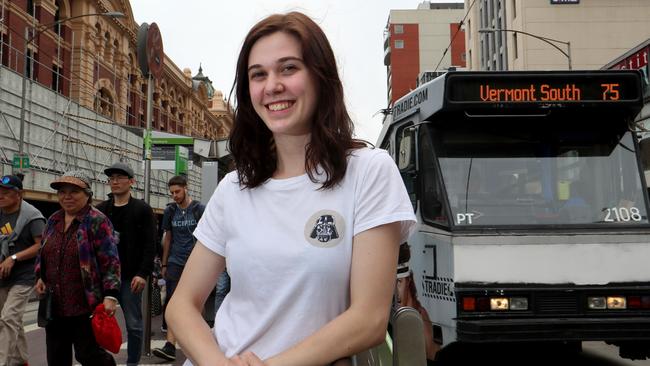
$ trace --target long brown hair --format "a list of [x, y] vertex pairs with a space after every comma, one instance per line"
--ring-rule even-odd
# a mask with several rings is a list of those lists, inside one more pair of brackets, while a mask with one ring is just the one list
[[304, 63], [317, 84], [318, 100], [312, 123], [311, 140], [306, 147], [305, 168], [312, 182], [318, 182], [314, 176], [318, 169], [322, 169], [327, 179], [322, 184], [323, 189], [332, 188], [343, 179], [347, 166], [347, 157], [353, 149], [366, 146], [365, 142], [352, 138], [353, 125], [345, 106], [343, 88], [339, 76], [333, 51], [322, 29], [309, 17], [299, 12], [291, 12], [286, 14], [274, 14], [258, 22], [249, 32], [245, 39], [237, 61], [235, 81], [230, 94], [235, 90], [237, 105], [234, 112], [234, 125], [229, 137], [229, 149], [233, 157], [241, 186], [248, 188], [257, 187], [269, 179], [277, 167], [277, 156], [272, 134], [253, 108], [249, 92], [248, 67], [248, 60], [252, 48], [259, 39], [277, 32], [284, 32], [296, 38], [301, 45]]

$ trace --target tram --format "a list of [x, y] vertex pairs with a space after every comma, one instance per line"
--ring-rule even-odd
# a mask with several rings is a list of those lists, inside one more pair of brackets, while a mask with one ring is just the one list
[[640, 360], [650, 356], [650, 229], [647, 186], [641, 163], [637, 133], [633, 121], [643, 105], [641, 75], [635, 71], [544, 71], [536, 72], [449, 72], [419, 87], [395, 103], [377, 144], [388, 151], [398, 165], [418, 219], [418, 228], [406, 244], [411, 256], [399, 264], [398, 289], [415, 292], [430, 340], [443, 351], [452, 344], [519, 342], [560, 342], [578, 344], [583, 341], [605, 341], [619, 346], [621, 356]]

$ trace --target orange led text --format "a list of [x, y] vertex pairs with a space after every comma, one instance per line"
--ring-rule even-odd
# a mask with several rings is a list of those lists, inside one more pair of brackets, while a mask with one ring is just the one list
[[532, 102], [555, 101], [581, 101], [581, 89], [574, 84], [567, 84], [563, 87], [552, 87], [547, 84], [542, 84], [537, 87], [532, 84], [526, 88], [494, 88], [488, 84], [480, 86], [480, 96], [482, 101], [489, 102]]

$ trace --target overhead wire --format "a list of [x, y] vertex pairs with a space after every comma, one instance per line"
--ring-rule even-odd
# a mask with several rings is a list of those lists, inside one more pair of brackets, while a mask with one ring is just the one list
[[445, 49], [438, 63], [434, 69], [434, 71], [438, 71], [438, 69], [443, 60], [454, 41], [456, 37], [459, 33], [467, 18], [470, 12], [476, 1], [477, 0], [473, 0], [463, 18], [459, 23], [455, 33], [453, 35], [451, 40], [449, 44]]

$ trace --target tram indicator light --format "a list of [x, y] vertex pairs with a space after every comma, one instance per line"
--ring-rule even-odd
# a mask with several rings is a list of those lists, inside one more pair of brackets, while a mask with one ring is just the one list
[[650, 309], [650, 296], [642, 296], [641, 299], [641, 305], [642, 309]]
[[607, 72], [590, 71], [588, 72], [517, 72], [498, 73], [464, 72], [454, 73], [447, 76], [446, 101], [451, 104], [542, 104], [575, 103], [602, 103], [639, 102], [641, 97], [641, 88], [640, 77], [636, 71], [620, 72], [607, 71]]
[[639, 296], [627, 296], [627, 305], [629, 309], [640, 309], [641, 307], [641, 297]]
[[475, 311], [476, 309], [476, 298], [474, 297], [463, 297], [463, 310], [466, 311]]

